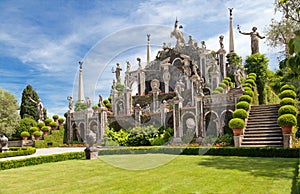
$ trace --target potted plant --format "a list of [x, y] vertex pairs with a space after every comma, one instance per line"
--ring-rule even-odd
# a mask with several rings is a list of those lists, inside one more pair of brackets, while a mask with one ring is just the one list
[[52, 116], [54, 117], [52, 117], [54, 121], [54, 122], [58, 122], [57, 121], [59, 117], [56, 113], [55, 115]]
[[50, 123], [53, 121], [49, 118], [45, 119], [45, 124], [46, 126], [50, 126]]
[[30, 127], [29, 131], [32, 135], [35, 131], [39, 131], [39, 128], [37, 127]]
[[242, 101], [238, 102], [236, 106], [238, 110], [239, 109], [243, 109], [247, 111], [249, 110], [250, 106], [251, 105], [247, 102], [245, 101]]
[[30, 133], [26, 131], [22, 131], [24, 132], [21, 132], [21, 136], [23, 140], [27, 140], [28, 138], [29, 136], [30, 138]]
[[65, 119], [63, 118], [59, 118], [58, 120], [59, 126], [62, 126], [63, 124]]
[[44, 127], [45, 125], [45, 123], [44, 122], [39, 122], [37, 125], [37, 126], [41, 131], [42, 127]]
[[240, 136], [243, 128], [244, 128], [245, 124], [244, 120], [240, 118], [235, 118], [231, 119], [229, 123], [229, 127], [233, 130], [234, 136]]
[[51, 122], [50, 124], [51, 130], [56, 130], [57, 128], [57, 123], [55, 122]]
[[291, 114], [284, 114], [280, 116], [277, 121], [279, 126], [281, 127], [283, 135], [284, 134], [290, 134], [292, 130], [292, 127], [297, 125], [297, 120], [295, 116]]
[[246, 110], [242, 109], [236, 109], [233, 113], [233, 118], [239, 118], [245, 120], [248, 116], [248, 114]]
[[95, 106], [92, 106], [92, 108], [94, 111], [96, 113], [99, 107], [97, 105], [93, 105]]
[[35, 140], [39, 140], [42, 134], [40, 131], [35, 131], [33, 134], [35, 138]]
[[44, 127], [43, 126], [41, 130], [43, 131], [44, 136], [48, 134], [49, 130], [50, 130], [49, 127], [45, 126]]

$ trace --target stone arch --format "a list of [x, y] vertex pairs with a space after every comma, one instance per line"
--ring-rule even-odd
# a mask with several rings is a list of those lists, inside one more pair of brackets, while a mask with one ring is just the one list
[[98, 129], [98, 125], [96, 121], [94, 120], [92, 120], [89, 124], [89, 129], [95, 133], [97, 133]]
[[195, 114], [193, 112], [187, 111], [189, 112], [185, 112], [181, 117], [182, 129], [183, 129], [182, 136], [182, 141], [185, 143], [189, 143], [194, 140], [195, 140], [197, 131], [198, 122], [197, 122]]
[[122, 99], [118, 99], [115, 104], [116, 108], [116, 115], [123, 114], [125, 114], [125, 104], [123, 100]]
[[204, 87], [203, 90], [204, 95], [211, 95], [211, 89], [208, 87]]
[[85, 134], [86, 136], [85, 132], [86, 133], [85, 127], [86, 129], [85, 124], [84, 122], [79, 122], [78, 126], [79, 128], [78, 132], [79, 132], [80, 137], [83, 141], [85, 138]]
[[219, 117], [217, 113], [214, 111], [209, 111], [205, 113], [204, 118], [204, 132], [205, 136], [212, 136], [216, 137], [218, 136], [218, 132], [217, 127], [219, 126], [217, 126], [219, 121]]
[[233, 110], [227, 109], [229, 110], [226, 110], [222, 111], [220, 118], [220, 122], [221, 126], [219, 127], [221, 128], [220, 135], [225, 134], [232, 134], [232, 130], [229, 128], [228, 124], [231, 118], [233, 118]]

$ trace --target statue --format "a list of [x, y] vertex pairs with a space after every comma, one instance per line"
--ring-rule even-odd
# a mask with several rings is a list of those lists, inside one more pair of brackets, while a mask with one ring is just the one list
[[264, 36], [260, 36], [258, 32], [256, 30], [258, 29], [255, 27], [252, 28], [252, 32], [247, 33], [245, 32], [241, 32], [240, 27], [239, 25], [238, 27], [239, 33], [245, 35], [250, 35], [251, 39], [251, 49], [252, 53], [251, 54], [259, 53], [259, 38], [262, 39], [266, 38]]
[[141, 63], [141, 59], [139, 58], [137, 58], [139, 68], [142, 68]]
[[0, 139], [0, 144], [1, 148], [0, 146], [0, 152], [5, 152], [9, 150], [8, 145], [8, 139], [4, 134]]
[[243, 76], [242, 72], [240, 68], [241, 67], [237, 67], [237, 68], [234, 73], [235, 84], [236, 88], [240, 88], [241, 86], [241, 76]]
[[37, 101], [33, 100], [30, 96], [29, 98], [32, 102], [36, 103], [37, 107], [38, 115], [39, 119], [39, 123], [40, 122], [44, 121], [44, 113], [43, 111], [44, 107], [42, 103], [40, 97]]
[[127, 65], [127, 70], [125, 71], [129, 72], [130, 70], [131, 65], [129, 61], [126, 61]]
[[224, 49], [224, 43], [223, 45], [224, 36], [222, 35], [219, 36], [220, 49]]
[[188, 55], [180, 54], [180, 58], [181, 57], [184, 59], [180, 61], [183, 63], [183, 69], [184, 73], [187, 77], [191, 76], [190, 61], [191, 60], [189, 56]]
[[98, 105], [100, 108], [103, 107], [102, 102], [102, 97], [99, 93], [99, 98]]
[[179, 82], [178, 80], [175, 86], [175, 89], [174, 90], [176, 95], [176, 99], [180, 100], [183, 99], [182, 94], [182, 93], [184, 90], [184, 84], [180, 78]]
[[70, 95], [69, 97], [68, 95], [67, 100], [69, 100], [69, 111], [72, 112], [73, 108], [73, 99]]
[[174, 35], [177, 40], [177, 42], [176, 47], [180, 47], [185, 46], [185, 42], [183, 34], [180, 30], [180, 28], [182, 28], [181, 24], [179, 27], [178, 22], [178, 21], [177, 18], [174, 25], [174, 29], [171, 33], [170, 37], [172, 38]]
[[91, 101], [89, 97], [86, 97], [86, 102], [88, 110], [90, 107], [91, 109]]
[[205, 41], [201, 41], [202, 49], [206, 49], [206, 46]]
[[191, 35], [189, 35], [189, 39], [188, 44], [190, 47], [194, 47], [194, 41]]
[[112, 68], [112, 73], [115, 73], [116, 75], [116, 79], [118, 83], [121, 83], [120, 71], [121, 73], [122, 69], [119, 63], [115, 64], [117, 65], [115, 72]]

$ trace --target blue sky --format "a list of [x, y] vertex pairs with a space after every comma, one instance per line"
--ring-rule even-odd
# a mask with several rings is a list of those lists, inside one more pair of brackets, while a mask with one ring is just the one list
[[[227, 8], [233, 7], [233, 21], [235, 29], [235, 36], [236, 52], [244, 58], [250, 54], [250, 38], [237, 33], [236, 27], [238, 23], [243, 31], [250, 31], [253, 26], [257, 26], [259, 31], [262, 35], [274, 14], [273, 0], [194, 0], [168, 1], [150, 0], [146, 1], [130, 0], [102, 1], [52, 0], [46, 1], [28, 0], [24, 1], [20, 0], [1, 0], [0, 5], [0, 71], [1, 75], [0, 87], [12, 92], [20, 102], [23, 89], [29, 84], [36, 90], [48, 112], [49, 116], [56, 113], [61, 115], [68, 110], [67, 96], [72, 96], [77, 100], [77, 91], [78, 61], [84, 61], [83, 68], [83, 75], [85, 91], [85, 96], [89, 96], [93, 100], [93, 104], [97, 103], [99, 93], [105, 97], [109, 95], [111, 84], [114, 77], [110, 70], [118, 61], [125, 71], [127, 59], [131, 62], [133, 69], [136, 65], [136, 58], [140, 57], [145, 63], [146, 57], [146, 47], [147, 39], [146, 34], [151, 33], [151, 56], [153, 60], [163, 41], [174, 46], [175, 42], [170, 36], [176, 16], [183, 27], [185, 36], [192, 35], [197, 42], [205, 40], [208, 50], [219, 50], [218, 36], [222, 34], [225, 38], [224, 43], [228, 51], [228, 36], [229, 14]], [[275, 59], [277, 50], [268, 47], [263, 39], [260, 43], [260, 51], [272, 58], [270, 68], [274, 69], [277, 65]]]

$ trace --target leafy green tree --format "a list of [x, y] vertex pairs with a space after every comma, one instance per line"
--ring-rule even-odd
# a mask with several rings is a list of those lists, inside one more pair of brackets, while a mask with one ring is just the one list
[[15, 130], [19, 125], [19, 119], [20, 117], [18, 113], [19, 106], [18, 106], [16, 97], [14, 95], [7, 91], [0, 88], [0, 132], [4, 133], [9, 136], [11, 136], [15, 131]]
[[74, 108], [75, 112], [82, 111], [86, 109], [87, 109], [87, 104], [83, 102], [79, 102], [79, 101], [75, 103], [75, 110]]
[[[35, 90], [33, 89], [31, 85], [27, 85], [23, 91], [22, 94], [21, 104], [20, 113], [21, 118], [30, 117], [36, 120], [37, 122], [39, 119], [39, 117], [36, 103], [39, 99], [39, 97]], [[44, 114], [44, 118], [48, 117], [47, 116], [47, 113], [45, 107], [43, 110]], [[33, 102], [34, 101], [36, 102]]]
[[20, 124], [16, 131], [14, 135], [16, 137], [22, 137], [20, 136], [23, 131], [25, 131], [29, 132], [29, 130], [31, 127], [35, 127], [37, 126], [37, 122], [32, 118], [26, 117], [20, 120]]
[[266, 93], [264, 92], [266, 83], [267, 83], [268, 79], [267, 74], [268, 76], [268, 63], [269, 61], [264, 54], [257, 53], [247, 57], [244, 67], [246, 68], [246, 72], [249, 74], [250, 73], [255, 73], [257, 76], [256, 83], [259, 96], [259, 104], [266, 104]]

